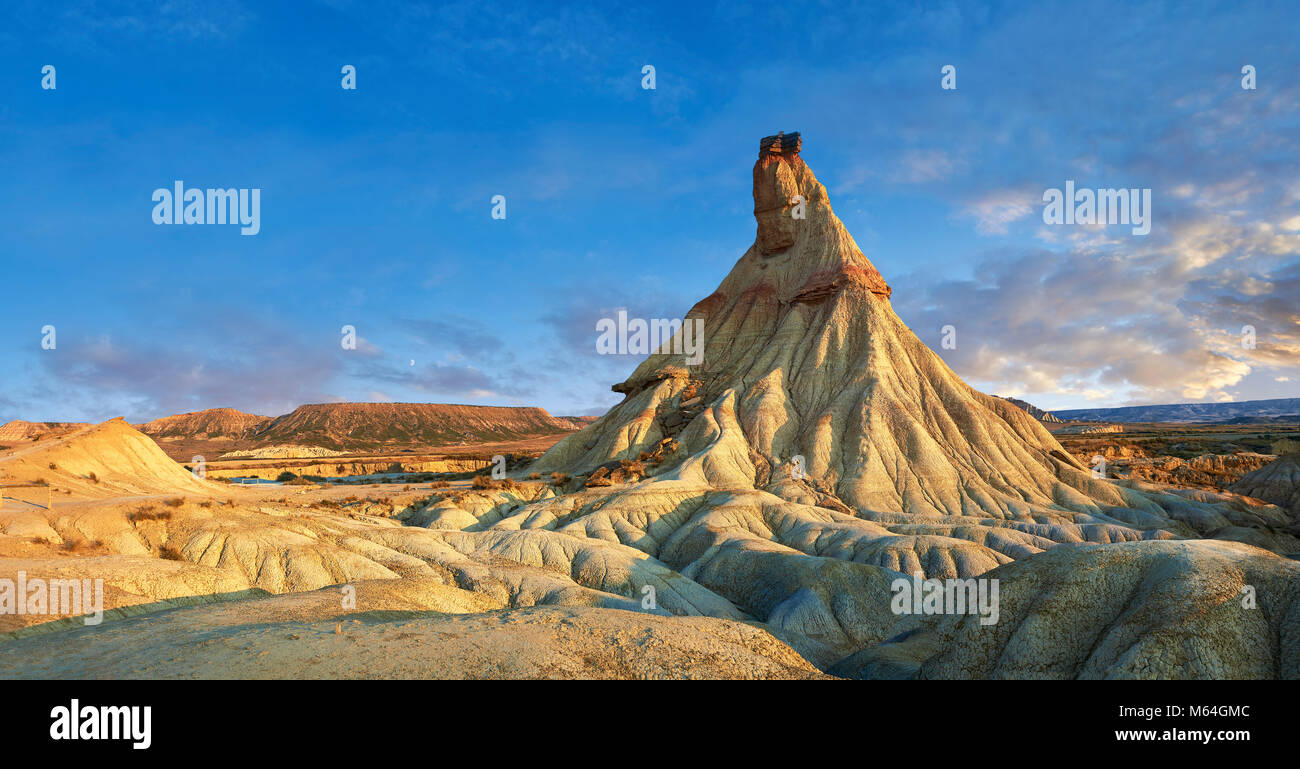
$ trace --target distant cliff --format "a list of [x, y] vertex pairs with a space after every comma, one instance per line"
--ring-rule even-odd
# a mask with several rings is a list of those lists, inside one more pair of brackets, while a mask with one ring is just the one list
[[1276, 399], [1233, 402], [1135, 406], [1114, 408], [1059, 410], [1054, 413], [1061, 419], [1116, 422], [1224, 422], [1255, 417], [1263, 419], [1277, 417], [1294, 416], [1300, 422], [1300, 398]]
[[1032, 405], [1025, 401], [1014, 398], [1002, 396], [998, 396], [1020, 408], [1041, 421], [1049, 423], [1058, 423], [1063, 421], [1050, 413]]

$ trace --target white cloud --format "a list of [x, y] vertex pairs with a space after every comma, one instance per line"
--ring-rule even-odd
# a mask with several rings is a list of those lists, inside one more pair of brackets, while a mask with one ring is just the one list
[[964, 216], [975, 219], [977, 232], [984, 235], [1005, 234], [1008, 229], [1008, 225], [1033, 213], [1037, 208], [1035, 196], [1020, 190], [1000, 190], [991, 193], [967, 205], [962, 212]]

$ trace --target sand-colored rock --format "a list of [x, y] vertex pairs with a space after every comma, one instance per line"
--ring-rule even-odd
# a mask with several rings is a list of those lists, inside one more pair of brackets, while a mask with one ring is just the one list
[[91, 496], [100, 497], [147, 493], [184, 492], [201, 493], [214, 491], [215, 487], [200, 479], [167, 456], [152, 440], [118, 418], [57, 437], [12, 449], [0, 457], [0, 483], [44, 481], [53, 486]]
[[14, 420], [0, 426], [0, 443], [14, 443], [52, 436], [64, 434], [88, 427], [89, 423], [53, 422], [30, 422], [22, 420]]
[[997, 624], [983, 625], [973, 616], [930, 616], [887, 643], [857, 653], [830, 668], [837, 675], [859, 678], [1029, 678], [1300, 679], [1300, 564], [1246, 545], [1208, 541], [1127, 543], [1094, 547], [1056, 548], [987, 573], [986, 578], [1000, 580], [1000, 616]]
[[1300, 458], [1293, 454], [1279, 456], [1275, 460], [1244, 476], [1230, 487], [1232, 491], [1274, 504], [1288, 511], [1294, 520], [1300, 521]]
[[1205, 454], [1187, 459], [1171, 456], [1122, 458], [1107, 464], [1107, 472], [1117, 477], [1147, 480], [1170, 485], [1245, 493], [1234, 488], [1234, 484], [1248, 474], [1265, 466], [1274, 460], [1275, 456], [1246, 452], [1232, 454]]
[[[6, 538], [46, 528], [93, 538], [114, 555], [152, 555], [164, 545], [206, 574], [227, 574], [233, 587], [279, 594], [261, 606], [286, 606], [305, 590], [327, 595], [340, 584], [388, 585], [407, 599], [467, 615], [381, 619], [356, 630], [355, 649], [372, 652], [373, 668], [339, 655], [347, 646], [318, 605], [292, 621], [259, 624], [241, 614], [249, 600], [167, 611], [146, 623], [128, 618], [93, 635], [74, 628], [44, 635], [40, 665], [10, 669], [80, 676], [219, 675], [238, 658], [242, 676], [808, 676], [812, 664], [854, 676], [895, 677], [1295, 677], [1295, 563], [1277, 554], [1300, 552], [1294, 514], [1248, 497], [1126, 479], [1096, 478], [1026, 410], [970, 388], [897, 317], [890, 304], [891, 291], [832, 211], [826, 192], [796, 151], [766, 152], [754, 167], [756, 239], [718, 288], [687, 315], [705, 322], [703, 362], [668, 350], [651, 356], [615, 388], [625, 399], [597, 421], [562, 440], [518, 476], [559, 474], [553, 483], [511, 483], [495, 489], [450, 489], [378, 514], [371, 508], [314, 508], [244, 492], [228, 506], [185, 502], [166, 520], [131, 521], [127, 505], [103, 501], [70, 513], [30, 511], [1, 521]], [[932, 579], [997, 578], [1002, 585], [1002, 617], [992, 630], [970, 629], [971, 617], [924, 620], [892, 612], [892, 580], [917, 573]], [[395, 411], [303, 407], [281, 442], [303, 444], [303, 435], [332, 435], [364, 422], [379, 442], [413, 436], [398, 403]], [[1247, 583], [1257, 589], [1260, 608], [1249, 615], [1231, 609], [1231, 595]], [[179, 589], [163, 574], [136, 587], [139, 595]], [[154, 456], [116, 426], [115, 440], [138, 449], [105, 453]], [[209, 626], [225, 623], [209, 645], [183, 644]], [[304, 501], [327, 491], [303, 489]]]
[[254, 449], [237, 450], [221, 454], [219, 459], [236, 459], [240, 458], [261, 459], [310, 458], [343, 456], [347, 453], [319, 447], [281, 444]]
[[164, 417], [136, 426], [139, 431], [158, 440], [175, 439], [250, 439], [271, 422], [271, 417], [250, 414], [230, 408], [216, 408]]
[[356, 611], [344, 610], [339, 589], [172, 610], [100, 626], [7, 641], [0, 659], [0, 678], [151, 679], [200, 678], [303, 679], [382, 678], [461, 679], [524, 678], [570, 679], [823, 678], [817, 669], [760, 627], [739, 622], [703, 617], [669, 617], [599, 608], [543, 607], [484, 613], [490, 606], [474, 593], [438, 585], [406, 584], [400, 591], [359, 588]]

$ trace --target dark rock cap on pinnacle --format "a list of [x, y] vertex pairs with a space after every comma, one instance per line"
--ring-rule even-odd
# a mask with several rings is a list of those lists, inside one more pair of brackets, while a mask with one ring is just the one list
[[767, 154], [796, 155], [801, 151], [801, 137], [799, 132], [789, 133], [780, 132], [776, 135], [762, 138], [760, 142], [760, 158]]

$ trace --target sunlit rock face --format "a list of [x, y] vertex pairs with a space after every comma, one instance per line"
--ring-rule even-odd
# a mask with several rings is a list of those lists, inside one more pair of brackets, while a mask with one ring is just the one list
[[[0, 469], [20, 479], [44, 474], [94, 495], [111, 486], [137, 495], [186, 483], [192, 496], [233, 494], [223, 505], [180, 504], [165, 517], [141, 518], [132, 504], [102, 503], [78, 516], [32, 510], [0, 521], [0, 531], [96, 539], [113, 553], [91, 567], [133, 598], [170, 599], [199, 591], [297, 593], [357, 582], [369, 609], [501, 615], [469, 623], [423, 618], [403, 632], [442, 639], [467, 654], [449, 674], [490, 673], [550, 637], [520, 674], [655, 675], [674, 670], [659, 660], [726, 655], [730, 663], [688, 674], [736, 676], [814, 675], [789, 649], [820, 670], [853, 677], [1296, 677], [1300, 635], [1300, 565], [1277, 554], [1300, 552], [1293, 514], [1250, 497], [1093, 476], [1026, 410], [967, 386], [892, 310], [889, 287], [833, 212], [825, 189], [799, 155], [802, 145], [784, 138], [763, 148], [754, 170], [756, 238], [721, 283], [686, 315], [703, 323], [703, 358], [667, 351], [650, 355], [615, 389], [624, 401], [494, 489], [449, 488], [393, 511], [350, 506], [344, 514], [186, 478], [150, 441], [122, 424], [10, 459]], [[991, 625], [968, 616], [899, 614], [893, 601], [894, 584], [913, 578], [998, 580], [1001, 604]], [[598, 631], [601, 639], [674, 639], [674, 650], [649, 666], [627, 660], [623, 641], [590, 641]], [[348, 659], [399, 660], [390, 633], [357, 634]], [[115, 659], [139, 634], [100, 634], [95, 659]], [[337, 621], [305, 603], [276, 601], [262, 609]], [[514, 640], [489, 649], [478, 642], [504, 624], [519, 624]], [[27, 568], [70, 568], [91, 559], [50, 560]], [[215, 615], [195, 613], [177, 626], [209, 626]], [[235, 632], [240, 644], [264, 641], [250, 625]], [[533, 633], [548, 623], [569, 634]]]

